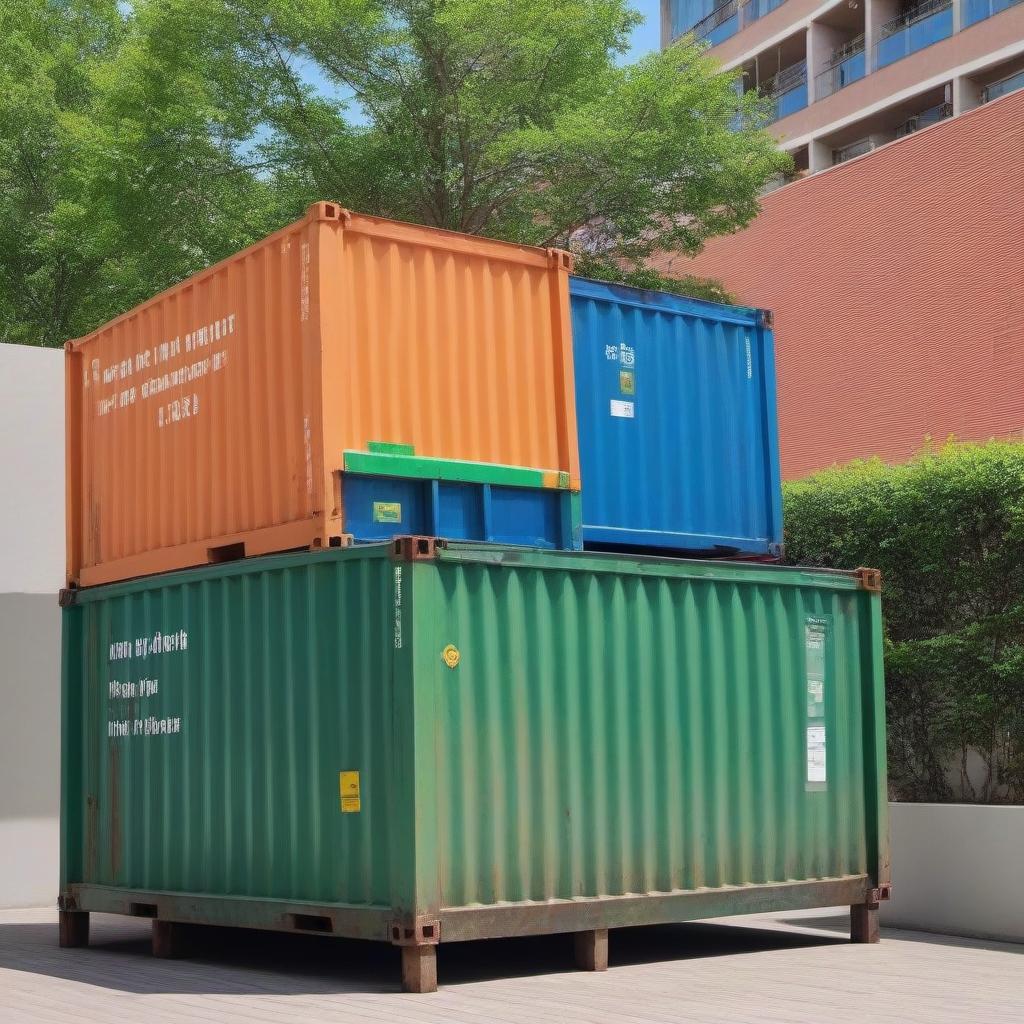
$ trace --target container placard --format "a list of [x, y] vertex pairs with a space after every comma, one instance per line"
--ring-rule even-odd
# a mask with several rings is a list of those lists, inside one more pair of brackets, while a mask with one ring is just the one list
[[400, 523], [402, 518], [402, 510], [400, 502], [393, 502], [375, 501], [373, 504], [373, 521], [379, 523]]
[[340, 808], [343, 813], [353, 813], [361, 811], [360, 784], [359, 770], [340, 771], [339, 776], [340, 800]]
[[807, 783], [823, 783], [827, 782], [826, 761], [826, 730], [825, 725], [819, 726], [808, 726], [806, 732], [807, 778]]
[[806, 782], [809, 789], [823, 789], [827, 780], [826, 755], [826, 658], [829, 622], [826, 618], [808, 617], [805, 622], [806, 728]]
[[631, 401], [627, 401], [612, 399], [610, 402], [610, 408], [611, 416], [621, 418], [634, 418], [634, 403]]

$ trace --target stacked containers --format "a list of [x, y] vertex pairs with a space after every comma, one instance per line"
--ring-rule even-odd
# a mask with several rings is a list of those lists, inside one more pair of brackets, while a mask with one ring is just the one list
[[773, 341], [769, 317], [764, 311], [700, 301], [660, 292], [573, 278], [571, 284], [577, 412], [582, 483], [583, 540], [586, 547], [661, 549], [700, 555], [778, 556], [782, 541], [781, 489], [777, 438]]
[[[457, 536], [479, 524], [475, 539], [575, 547], [573, 504], [579, 483], [568, 288], [569, 255], [352, 214], [330, 203], [320, 203], [303, 220], [169, 290], [67, 347], [68, 582], [87, 585], [290, 548], [342, 545], [349, 537], [345, 501], [357, 504], [355, 519], [413, 533], [429, 523]], [[476, 496], [441, 494], [430, 520], [422, 493], [411, 497], [418, 514], [393, 498], [393, 477], [381, 474], [379, 494], [346, 484], [344, 462], [349, 452], [370, 454], [373, 443], [404, 446], [399, 451], [439, 461], [433, 481], [478, 487]], [[460, 462], [492, 464], [534, 472], [482, 480], [480, 466], [459, 467]], [[515, 535], [517, 516], [525, 523], [522, 539]]]
[[[403, 984], [419, 992], [435, 987], [437, 942], [532, 932], [576, 931], [580, 964], [595, 969], [607, 961], [607, 927], [848, 901], [858, 937], [872, 939], [873, 909], [888, 889], [878, 575], [506, 547], [660, 549], [771, 556], [780, 538], [770, 330], [759, 313], [573, 279], [574, 368], [568, 256], [354, 215], [321, 203], [303, 220], [67, 347], [69, 589], [64, 594], [61, 944], [85, 943], [91, 910], [153, 917], [154, 953], [176, 953], [181, 921], [382, 938], [402, 947]], [[305, 553], [247, 559], [295, 547]]]

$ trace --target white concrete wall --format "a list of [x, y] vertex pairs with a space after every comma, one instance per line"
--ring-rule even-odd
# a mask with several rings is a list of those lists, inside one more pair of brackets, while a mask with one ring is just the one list
[[893, 876], [893, 899], [881, 905], [881, 922], [887, 926], [1024, 942], [1024, 806], [890, 803]]
[[64, 579], [65, 520], [64, 515], [64, 351], [0, 344], [0, 537], [4, 538], [0, 567], [0, 593], [56, 594]]
[[58, 890], [59, 830], [59, 762], [60, 617], [56, 596], [64, 578], [64, 496], [63, 351], [0, 344], [0, 664], [0, 908], [53, 905]]

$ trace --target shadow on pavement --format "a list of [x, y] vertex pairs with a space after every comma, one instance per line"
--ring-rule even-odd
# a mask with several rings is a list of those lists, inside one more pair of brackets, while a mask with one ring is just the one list
[[[399, 986], [400, 962], [398, 950], [384, 943], [225, 928], [190, 926], [186, 932], [187, 958], [167, 961], [151, 957], [148, 922], [94, 914], [90, 948], [65, 950], [58, 947], [56, 923], [0, 923], [0, 967], [134, 993], [217, 994], [311, 994], [396, 992]], [[610, 967], [840, 944], [845, 939], [706, 922], [616, 929], [610, 936]], [[565, 934], [443, 944], [437, 956], [441, 986], [574, 971], [572, 936]]]

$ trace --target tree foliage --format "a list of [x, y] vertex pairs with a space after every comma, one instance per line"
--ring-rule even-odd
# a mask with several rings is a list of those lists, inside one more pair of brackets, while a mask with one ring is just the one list
[[[58, 345], [298, 216], [311, 201], [329, 198], [361, 211], [539, 245], [569, 245], [602, 277], [650, 276], [643, 262], [655, 250], [696, 252], [708, 236], [742, 227], [756, 214], [759, 189], [788, 160], [764, 131], [765, 107], [752, 93], [742, 97], [698, 45], [684, 44], [625, 66], [620, 63], [637, 16], [624, 0], [508, 0], [206, 0], [9, 0], [0, 11], [0, 340]], [[715, 286], [685, 281], [673, 289], [708, 294]]]
[[[882, 569], [890, 781], [899, 798], [918, 800], [1024, 801], [1024, 443], [992, 442], [984, 445], [954, 444], [925, 452], [904, 466], [887, 466], [877, 460], [851, 463], [785, 486], [787, 559], [795, 563], [843, 568], [865, 564]], [[973, 752], [983, 764], [982, 779], [972, 781], [966, 769]]]
[[277, 223], [272, 188], [246, 167], [239, 154], [253, 134], [264, 97], [232, 68], [222, 74], [217, 36], [206, 26], [196, 27], [189, 39], [161, 35], [162, 4], [138, 4], [129, 15], [113, 0], [14, 0], [0, 12], [0, 340], [52, 345], [85, 332], [164, 287], [249, 243]]

